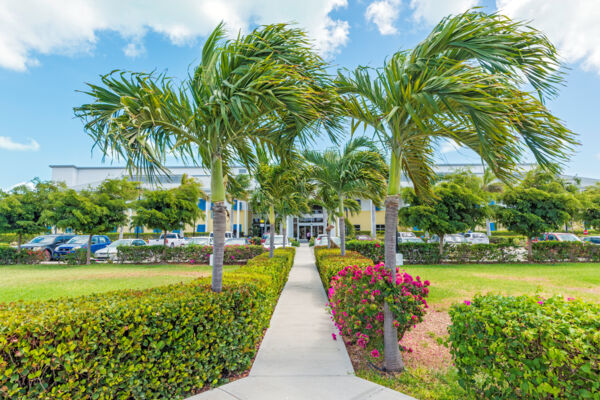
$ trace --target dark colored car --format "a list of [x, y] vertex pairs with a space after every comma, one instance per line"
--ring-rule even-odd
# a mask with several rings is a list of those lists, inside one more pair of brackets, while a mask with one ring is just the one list
[[43, 251], [44, 259], [48, 260], [52, 259], [56, 248], [57, 247], [67, 242], [76, 235], [70, 234], [54, 234], [52, 235], [44, 235], [38, 236], [26, 243], [21, 246], [22, 249], [36, 251]]
[[[74, 252], [79, 249], [86, 249], [87, 247], [89, 235], [78, 235], [73, 237], [66, 243], [57, 247], [56, 248], [53, 255], [53, 259], [59, 259], [66, 255]], [[110, 239], [106, 236], [102, 235], [93, 235], [91, 245], [91, 252], [93, 255], [96, 251], [106, 247], [111, 243]]]

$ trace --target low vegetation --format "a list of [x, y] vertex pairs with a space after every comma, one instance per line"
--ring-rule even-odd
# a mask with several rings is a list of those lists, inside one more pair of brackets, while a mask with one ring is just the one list
[[0, 392], [3, 398], [42, 398], [65, 399], [108, 398], [180, 398], [195, 393], [208, 386], [221, 384], [229, 377], [248, 370], [293, 262], [294, 249], [277, 250], [273, 260], [262, 254], [234, 272], [226, 274], [222, 293], [212, 293], [209, 279], [143, 290], [127, 290], [74, 298], [31, 303], [0, 304], [0, 320], [4, 321], [0, 339]]

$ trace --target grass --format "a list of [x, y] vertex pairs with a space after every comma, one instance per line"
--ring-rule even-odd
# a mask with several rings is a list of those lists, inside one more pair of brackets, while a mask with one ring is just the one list
[[414, 276], [419, 275], [422, 279], [431, 281], [429, 300], [430, 309], [423, 322], [407, 333], [402, 340], [403, 345], [413, 347], [413, 353], [403, 355], [407, 368], [402, 374], [384, 374], [356, 361], [359, 357], [353, 357], [353, 362], [358, 376], [422, 400], [459, 400], [470, 399], [458, 383], [456, 371], [453, 367], [448, 347], [444, 344], [447, 338], [447, 327], [450, 322], [447, 312], [450, 305], [471, 298], [478, 293], [484, 294], [491, 292], [506, 295], [539, 294], [544, 297], [557, 294], [579, 298], [592, 302], [600, 302], [600, 264], [587, 263], [575, 264], [564, 264], [551, 265], [527, 264], [444, 265], [404, 266], [405, 270]]
[[[88, 266], [49, 265], [17, 265], [0, 267], [0, 302], [8, 302], [20, 300], [29, 301], [44, 300], [61, 297], [70, 297], [122, 289], [141, 289], [187, 281], [210, 275], [212, 267], [205, 265], [127, 265], [96, 264]], [[238, 266], [225, 266], [225, 271], [232, 271]]]

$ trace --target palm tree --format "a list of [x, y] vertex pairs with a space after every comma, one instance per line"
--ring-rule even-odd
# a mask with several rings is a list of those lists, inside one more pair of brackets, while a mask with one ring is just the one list
[[[259, 27], [247, 35], [225, 41], [225, 29], [221, 23], [207, 39], [202, 50], [201, 62], [194, 69], [186, 81], [179, 85], [163, 74], [131, 73], [115, 71], [101, 78], [102, 85], [89, 84], [87, 93], [94, 101], [75, 108], [75, 114], [85, 122], [85, 129], [105, 156], [124, 158], [130, 171], [141, 171], [151, 178], [160, 173], [169, 173], [164, 165], [166, 154], [201, 165], [211, 171], [211, 199], [213, 204], [214, 238], [214, 262], [211, 287], [218, 292], [222, 290], [224, 240], [226, 227], [225, 182], [233, 162], [240, 162], [250, 168], [254, 162], [254, 149], [260, 146], [273, 153], [291, 147], [296, 139], [307, 141], [322, 128], [334, 136], [337, 123], [335, 116], [339, 103], [325, 71], [326, 64], [313, 50], [303, 31], [280, 24]], [[297, 129], [286, 129], [292, 125]]]
[[308, 162], [312, 164], [311, 177], [320, 184], [328, 187], [336, 194], [338, 205], [338, 212], [341, 247], [341, 255], [345, 255], [345, 197], [357, 197], [377, 199], [383, 197], [385, 192], [385, 178], [387, 174], [387, 167], [385, 161], [377, 151], [372, 141], [365, 137], [357, 137], [348, 141], [342, 150], [336, 149], [327, 150], [323, 153], [312, 150], [305, 151], [304, 156]]
[[[396, 231], [398, 212], [401, 174], [405, 173], [411, 180], [417, 195], [427, 198], [431, 195], [431, 183], [434, 177], [432, 143], [441, 138], [453, 140], [477, 153], [500, 180], [511, 181], [518, 176], [518, 164], [526, 151], [530, 151], [541, 166], [554, 170], [568, 158], [569, 149], [577, 143], [574, 134], [544, 106], [544, 99], [555, 95], [563, 79], [556, 49], [543, 34], [519, 22], [515, 22], [501, 15], [470, 11], [460, 15], [444, 18], [425, 39], [412, 50], [396, 52], [379, 70], [361, 66], [353, 71], [339, 71], [337, 80], [345, 109], [352, 119], [354, 130], [360, 124], [373, 127], [381, 141], [391, 152], [385, 219], [385, 266], [395, 275]], [[397, 333], [392, 323], [394, 317], [385, 305], [384, 339], [385, 367], [389, 370], [401, 370], [403, 366], [398, 347]], [[521, 89], [526, 82], [536, 91], [535, 95]]]
[[[237, 199], [237, 206], [236, 237], [240, 235], [239, 211], [241, 207], [241, 201], [246, 202], [250, 195], [251, 177], [247, 174], [241, 174], [234, 177], [232, 176], [228, 177], [226, 184], [227, 201], [231, 204], [235, 204]], [[232, 228], [234, 224], [233, 207], [232, 205], [232, 214], [230, 218]]]
[[[327, 215], [327, 226], [326, 230], [328, 241], [328, 248], [331, 248], [331, 231], [335, 222], [335, 218], [340, 216], [339, 211], [339, 200], [336, 192], [326, 185], [319, 185], [315, 195], [314, 203], [323, 207]], [[352, 214], [361, 212], [361, 206], [359, 202], [352, 198], [344, 198], [344, 208]]]

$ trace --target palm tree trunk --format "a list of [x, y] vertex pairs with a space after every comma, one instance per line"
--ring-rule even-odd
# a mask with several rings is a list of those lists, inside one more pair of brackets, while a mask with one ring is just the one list
[[345, 229], [344, 206], [343, 195], [339, 193], [339, 207], [340, 215], [339, 219], [340, 239], [340, 254], [345, 257], [345, 233], [346, 235]]
[[22, 241], [22, 234], [20, 231], [18, 234], [18, 239], [17, 248], [20, 253]]
[[[388, 189], [388, 195], [385, 200], [385, 237], [384, 241], [385, 261], [385, 268], [391, 273], [393, 285], [396, 283], [396, 259], [398, 215], [401, 171], [400, 158], [396, 151], [392, 151]], [[404, 368], [403, 360], [399, 349], [397, 328], [393, 325], [394, 317], [386, 301], [384, 304], [384, 364], [386, 371], [402, 371]]]
[[327, 230], [328, 246], [328, 248], [331, 248], [331, 228], [330, 230], [328, 225]]
[[273, 258], [274, 254], [274, 239], [276, 226], [275, 221], [275, 215], [274, 208], [275, 207], [271, 206], [269, 211], [270, 213], [269, 217], [270, 219], [270, 226], [269, 247], [269, 258]]
[[529, 264], [530, 263], [533, 261], [532, 246], [532, 240], [529, 236], [527, 240], [528, 260]]
[[282, 217], [282, 226], [283, 244], [283, 248], [286, 248], [286, 239], [287, 241], [286, 233], [287, 229], [286, 222], [286, 217], [284, 214]]
[[443, 256], [444, 248], [444, 234], [440, 234], [439, 237], [439, 251], [440, 257]]
[[88, 242], [86, 256], [86, 265], [92, 264], [91, 263], [91, 249], [92, 235], [91, 233], [88, 237]]
[[217, 156], [213, 158], [211, 173], [211, 200], [213, 203], [213, 260], [212, 283], [212, 290], [216, 292], [221, 292], [223, 283], [223, 268], [224, 248], [226, 225], [225, 188], [223, 177], [222, 162], [221, 158]]

